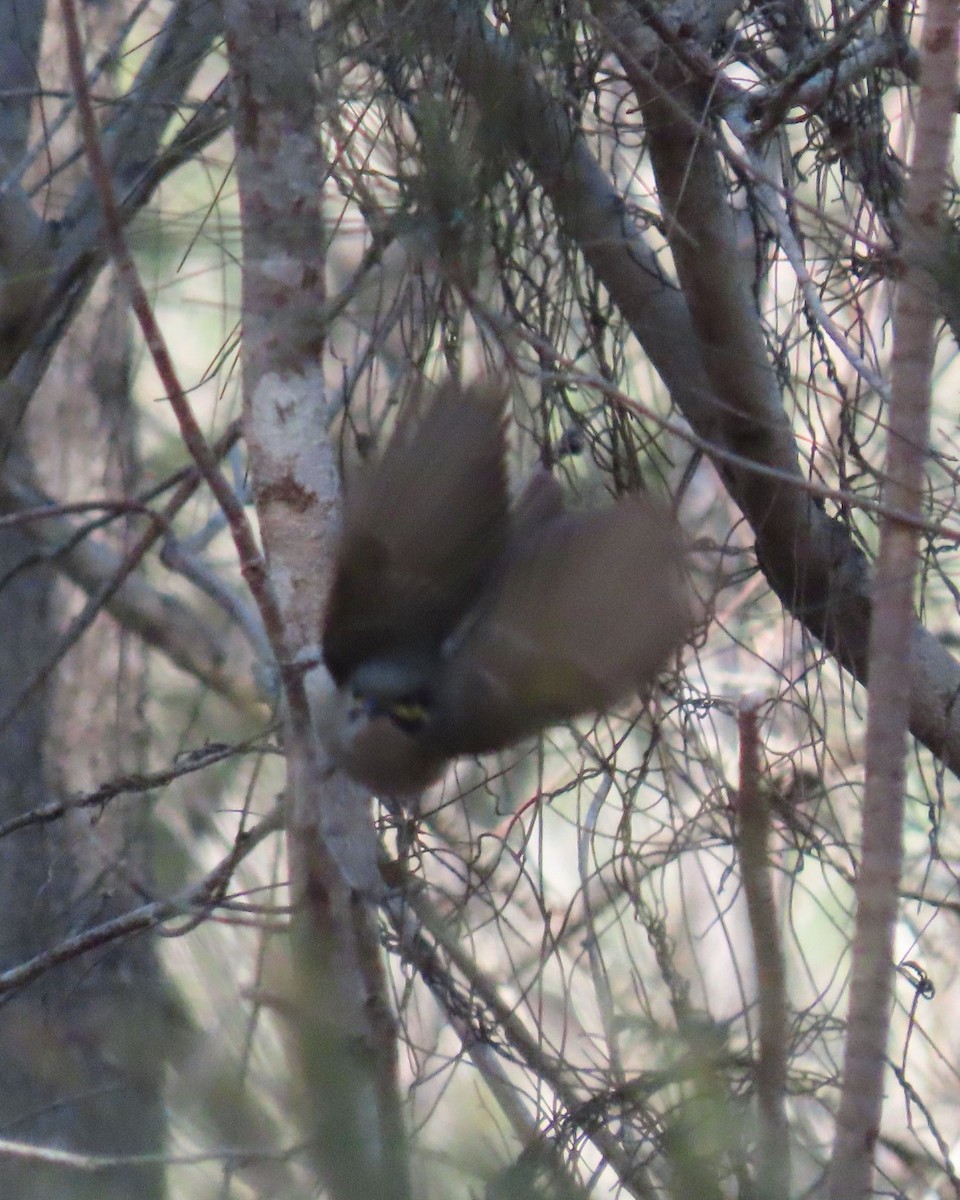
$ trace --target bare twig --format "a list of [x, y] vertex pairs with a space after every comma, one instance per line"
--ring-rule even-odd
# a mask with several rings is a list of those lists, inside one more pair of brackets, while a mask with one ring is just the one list
[[219, 864], [200, 881], [176, 897], [146, 904], [65, 940], [58, 945], [11, 969], [0, 974], [0, 997], [9, 997], [48, 971], [85, 953], [138, 933], [162, 926], [166, 921], [186, 915], [191, 916], [191, 928], [198, 913], [207, 914], [219, 903], [237, 866], [248, 855], [265, 839], [282, 828], [282, 806], [278, 805], [255, 825], [238, 833], [229, 852]]
[[[125, 219], [129, 220], [142, 207], [165, 176], [188, 157], [196, 156], [224, 125], [222, 105], [204, 106], [167, 147], [160, 146], [172, 113], [177, 112], [185, 92], [222, 22], [218, 7], [207, 0], [177, 0], [128, 91], [128, 102], [116, 104], [106, 127], [110, 145], [109, 160], [116, 189], [122, 199]], [[10, 375], [0, 383], [0, 463], [6, 458], [23, 416], [54, 351], [104, 263], [104, 243], [98, 206], [88, 179], [81, 182], [63, 215], [56, 246], [55, 276], [42, 325], [25, 347]]]
[[80, 1152], [0, 1138], [0, 1159], [9, 1158], [66, 1167], [83, 1172], [94, 1172], [111, 1170], [119, 1166], [132, 1167], [197, 1165], [228, 1162], [236, 1166], [245, 1166], [261, 1162], [286, 1162], [303, 1150], [302, 1146], [281, 1147], [275, 1150], [260, 1150], [247, 1147], [217, 1147], [203, 1153], [189, 1154], [162, 1153], [138, 1155], [106, 1155]]
[[127, 246], [110, 172], [103, 150], [84, 74], [83, 58], [74, 0], [60, 0], [72, 81], [75, 90], [86, 152], [103, 215], [104, 230], [111, 252], [180, 429], [185, 444], [225, 514], [237, 549], [241, 571], [259, 608], [269, 638], [279, 661], [285, 662], [283, 627], [279, 611], [267, 585], [266, 568], [242, 506], [219, 468], [217, 459], [207, 442], [179, 382], [170, 354]]
[[[39, 824], [46, 824], [59, 819], [69, 812], [91, 808], [103, 809], [109, 802], [121, 795], [141, 794], [165, 787], [175, 780], [249, 751], [257, 743], [251, 742], [232, 745], [210, 745], [189, 754], [180, 755], [174, 766], [154, 772], [121, 776], [105, 782], [92, 791], [34, 808], [0, 824], [0, 840], [20, 830]], [[262, 747], [257, 747], [257, 753], [262, 752]]]
[[[91, 598], [61, 637], [55, 650], [22, 687], [6, 711], [0, 715], [0, 728], [6, 727], [27, 700], [48, 678], [69, 648], [77, 642], [91, 625], [99, 612], [114, 603], [129, 619], [147, 641], [165, 647], [174, 659], [218, 690], [226, 690], [234, 702], [249, 710], [255, 707], [255, 692], [234, 685], [229, 669], [226, 673], [207, 647], [206, 654], [200, 653], [194, 636], [182, 636], [176, 622], [166, 622], [163, 601], [152, 611], [149, 601], [154, 598], [152, 589], [141, 589], [131, 581], [133, 572], [178, 512], [194, 493], [201, 479], [197, 470], [184, 477], [150, 527], [142, 533], [122, 559], [116, 560], [111, 556], [111, 570], [108, 574], [101, 569], [91, 572], [91, 548], [78, 548], [71, 560], [78, 574], [78, 582], [92, 593]], [[236, 438], [236, 429], [227, 432], [214, 447], [213, 454], [224, 453]], [[131, 606], [131, 595], [138, 598]], [[123, 591], [125, 582], [132, 585]]]
[[643, 1161], [633, 1154], [613, 1129], [589, 1119], [590, 1099], [577, 1090], [559, 1056], [551, 1055], [542, 1038], [530, 1032], [516, 1009], [501, 998], [496, 987], [467, 951], [454, 931], [449, 930], [424, 895], [413, 893], [400, 900], [387, 899], [385, 908], [400, 938], [402, 952], [417, 968], [435, 996], [447, 1012], [455, 1011], [457, 988], [452, 986], [440, 957], [426, 938], [409, 924], [405, 910], [408, 906], [467, 982], [470, 994], [481, 1009], [487, 1009], [491, 1031], [495, 1028], [514, 1054], [540, 1080], [545, 1081], [562, 1102], [573, 1125], [582, 1117], [581, 1129], [617, 1173], [623, 1187], [630, 1195], [647, 1200], [657, 1193]]

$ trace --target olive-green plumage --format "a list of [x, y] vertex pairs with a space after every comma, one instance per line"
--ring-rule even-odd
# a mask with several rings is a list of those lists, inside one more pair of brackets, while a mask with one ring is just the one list
[[398, 427], [382, 457], [346, 493], [342, 537], [323, 635], [323, 656], [338, 690], [323, 718], [322, 734], [340, 767], [379, 793], [408, 793], [424, 789], [456, 756], [500, 750], [551, 724], [608, 708], [653, 678], [686, 635], [690, 624], [682, 537], [670, 512], [644, 497], [628, 497], [599, 512], [566, 512], [558, 483], [541, 468], [513, 509], [509, 504], [503, 390], [483, 382], [464, 391], [448, 383]]

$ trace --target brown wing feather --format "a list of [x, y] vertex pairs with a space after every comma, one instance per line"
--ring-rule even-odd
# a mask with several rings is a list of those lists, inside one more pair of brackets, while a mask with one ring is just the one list
[[682, 536], [669, 511], [643, 498], [630, 498], [605, 511], [585, 515], [565, 514], [532, 531], [511, 556], [492, 598], [484, 605], [448, 661], [436, 710], [443, 717], [436, 738], [448, 755], [497, 750], [550, 724], [609, 707], [655, 676], [690, 628]]
[[323, 635], [324, 658], [338, 684], [362, 661], [387, 651], [443, 642], [476, 598], [505, 545], [508, 505], [503, 388], [491, 382], [481, 383], [463, 391], [452, 382], [442, 387], [396, 429], [380, 461], [363, 472], [345, 498], [343, 531]]

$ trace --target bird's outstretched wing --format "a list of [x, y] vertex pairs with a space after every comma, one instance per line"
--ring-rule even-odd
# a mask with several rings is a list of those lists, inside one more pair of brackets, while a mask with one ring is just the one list
[[345, 497], [343, 530], [323, 632], [324, 660], [338, 685], [361, 663], [383, 653], [439, 646], [474, 603], [506, 545], [509, 501], [505, 459], [504, 388], [486, 381], [464, 390], [451, 381], [417, 405], [411, 416], [399, 424], [379, 461], [363, 470]]
[[551, 724], [589, 712], [603, 711], [651, 680], [689, 632], [691, 622], [682, 534], [669, 511], [645, 498], [628, 498], [603, 511], [586, 514], [565, 513], [533, 524], [510, 551], [496, 584], [462, 632], [451, 640], [436, 705], [438, 745], [450, 756], [500, 749]]

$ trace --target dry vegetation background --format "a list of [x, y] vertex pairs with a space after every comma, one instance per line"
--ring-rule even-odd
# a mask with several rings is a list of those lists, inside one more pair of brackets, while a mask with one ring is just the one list
[[[827, 1195], [843, 1069], [866, 759], [868, 592], [884, 514], [894, 294], [905, 269], [907, 178], [918, 106], [922, 15], [895, 3], [447, 3], [302, 5], [104, 0], [76, 6], [87, 84], [128, 246], [183, 391], [227, 483], [267, 546], [289, 651], [314, 640], [335, 523], [336, 471], [356, 466], [425, 377], [498, 371], [510, 380], [516, 481], [540, 457], [564, 477], [574, 504], [641, 487], [673, 500], [688, 534], [701, 621], [655, 692], [595, 724], [557, 729], [499, 761], [460, 762], [413, 814], [373, 804], [391, 889], [386, 905], [340, 904], [333, 877], [368, 878], [367, 800], [285, 775], [304, 730], [279, 708], [269, 640], [218, 502], [195, 468], [107, 247], [65, 39], [72, 6], [20, 0], [0, 14], [0, 443], [0, 1193], [5, 1197], [529, 1197], [780, 1197]], [[960, 239], [952, 174], [920, 263], [936, 316], [936, 353], [920, 517], [916, 631], [902, 635], [923, 665], [897, 689], [910, 708], [900, 895], [875, 1193], [916, 1198], [960, 1196], [957, 937], [958, 577]], [[315, 503], [292, 517], [269, 484], [282, 468], [307, 473]], [[272, 441], [264, 395], [289, 399], [291, 445]], [[315, 811], [353, 812], [342, 848]]]

